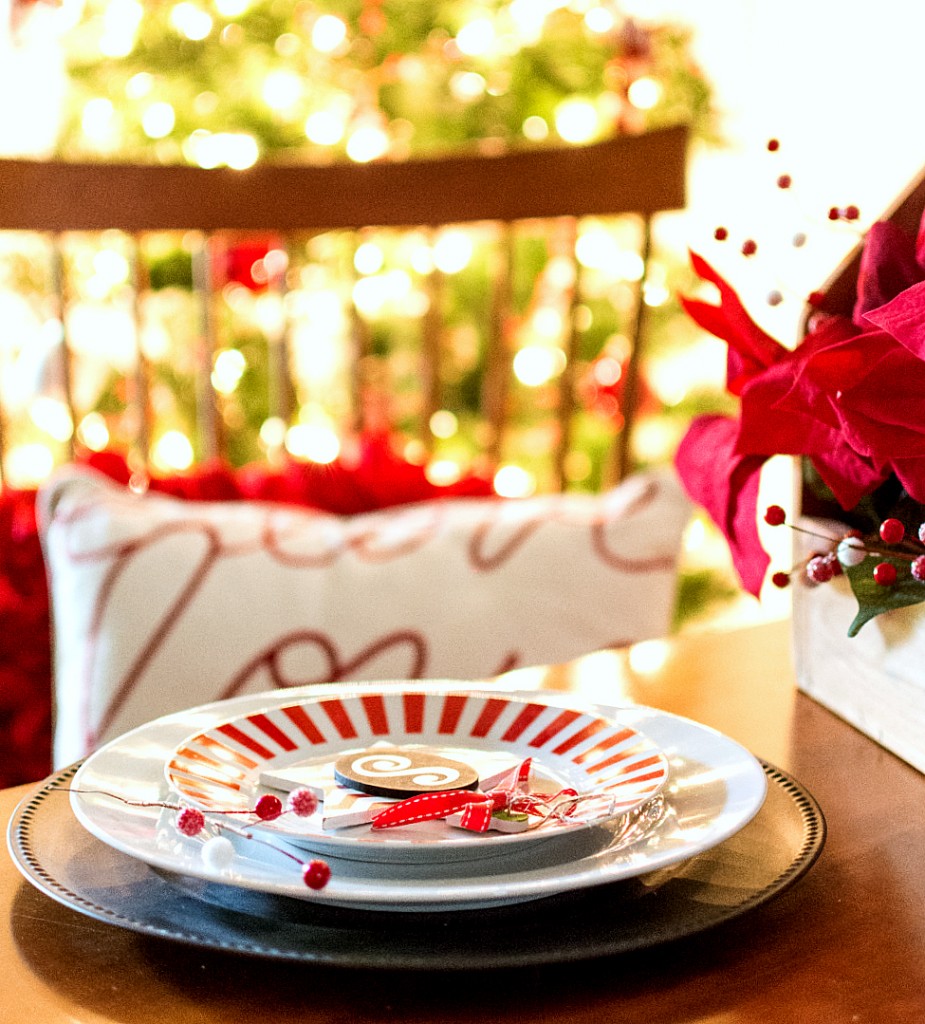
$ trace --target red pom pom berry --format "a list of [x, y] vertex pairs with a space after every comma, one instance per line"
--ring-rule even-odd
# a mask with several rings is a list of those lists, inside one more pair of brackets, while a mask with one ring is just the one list
[[835, 574], [835, 568], [832, 559], [825, 555], [817, 555], [810, 559], [806, 567], [806, 573], [808, 578], [815, 583], [825, 583], [832, 579]]
[[792, 177], [788, 174], [781, 174], [777, 180], [777, 187], [783, 190], [789, 189], [792, 183]]
[[725, 241], [728, 237], [728, 230], [724, 227], [720, 226], [715, 229], [714, 234], [714, 239], [718, 241]]
[[896, 582], [897, 576], [896, 566], [889, 562], [881, 562], [873, 569], [873, 576], [876, 583], [881, 586], [886, 587], [892, 586]]
[[851, 204], [843, 210], [843, 215], [846, 220], [851, 221], [859, 220], [860, 214], [859, 208], [855, 205]]
[[758, 247], [756, 241], [752, 239], [747, 239], [742, 245], [741, 250], [742, 254], [747, 257], [753, 256], [757, 251]]
[[879, 531], [880, 536], [883, 541], [888, 544], [899, 544], [903, 539], [905, 535], [905, 529], [901, 521], [895, 518], [888, 518], [882, 522]]
[[196, 836], [202, 831], [205, 825], [205, 818], [203, 813], [199, 809], [190, 807], [184, 807], [178, 814], [176, 820], [176, 827], [183, 834], [187, 836]]
[[278, 818], [282, 814], [283, 806], [281, 801], [277, 796], [270, 794], [264, 794], [258, 800], [254, 808], [254, 813], [263, 821], [270, 821]]
[[771, 581], [774, 586], [780, 589], [785, 589], [790, 585], [791, 579], [789, 573], [782, 571], [777, 571], [771, 576]]
[[306, 788], [300, 788], [291, 792], [287, 800], [287, 808], [300, 817], [307, 817], [313, 814], [317, 808], [319, 802], [317, 797], [314, 792]]
[[824, 292], [820, 291], [814, 291], [809, 294], [807, 301], [813, 308], [821, 308], [825, 302], [826, 297]]
[[306, 886], [314, 890], [321, 890], [327, 885], [331, 875], [331, 870], [328, 864], [322, 860], [317, 859], [309, 862], [305, 867], [303, 873], [303, 880]]
[[911, 575], [919, 582], [925, 582], [925, 554], [916, 558], [911, 565]]
[[767, 150], [770, 152], [775, 152], [779, 150], [780, 146], [779, 140], [775, 138], [770, 138], [767, 143]]
[[776, 526], [783, 525], [786, 520], [786, 514], [783, 508], [775, 503], [767, 507], [764, 517], [766, 523], [771, 526]]

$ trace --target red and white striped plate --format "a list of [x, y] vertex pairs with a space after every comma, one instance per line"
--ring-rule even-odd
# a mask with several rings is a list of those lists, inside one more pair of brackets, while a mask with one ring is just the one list
[[516, 844], [551, 838], [627, 815], [656, 797], [668, 780], [668, 759], [652, 741], [618, 719], [514, 697], [458, 692], [370, 692], [320, 697], [241, 715], [186, 739], [166, 762], [167, 781], [183, 798], [207, 811], [246, 810], [267, 790], [260, 779], [297, 766], [331, 765], [342, 754], [378, 746], [424, 748], [476, 767], [484, 779], [531, 757], [535, 769], [555, 790], [569, 787], [583, 794], [599, 794], [607, 799], [589, 802], [567, 823], [550, 821], [533, 830], [516, 833], [471, 833], [437, 821], [378, 831], [364, 825], [333, 829], [322, 827], [322, 811], [306, 819], [289, 814], [259, 825], [293, 844], [322, 854], [363, 861], [413, 860], [461, 860], [496, 854]]

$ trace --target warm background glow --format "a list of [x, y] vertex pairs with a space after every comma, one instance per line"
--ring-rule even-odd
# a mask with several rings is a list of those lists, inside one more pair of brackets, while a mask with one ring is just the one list
[[[657, 255], [644, 282], [637, 227], [587, 219], [567, 241], [553, 239], [534, 293], [512, 334], [512, 380], [527, 405], [549, 412], [548, 397], [567, 369], [566, 342], [572, 322], [583, 332], [597, 330], [595, 301], [607, 302], [627, 320], [636, 288], [676, 345], [650, 351], [644, 378], [655, 411], [640, 421], [633, 440], [642, 461], [667, 462], [677, 444], [692, 395], [722, 391], [725, 351], [721, 344], [684, 326], [666, 325], [675, 268], [684, 266], [688, 246], [702, 252], [732, 282], [764, 328], [787, 344], [797, 339], [805, 301], [858, 241], [857, 225], [831, 225], [824, 216], [830, 206], [858, 205], [862, 228], [888, 207], [925, 164], [925, 146], [916, 121], [925, 85], [919, 68], [925, 6], [902, 0], [780, 0], [775, 4], [754, 0], [512, 0], [499, 19], [459, 2], [459, 25], [439, 44], [438, 64], [462, 57], [469, 62], [448, 76], [447, 95], [464, 109], [504, 92], [503, 63], [513, 52], [539, 43], [549, 17], [567, 11], [590, 41], [606, 41], [628, 15], [645, 24], [676, 23], [690, 28], [692, 54], [713, 90], [715, 138], [699, 137], [691, 150], [689, 208], [657, 222]], [[294, 376], [302, 389], [291, 422], [262, 414], [258, 433], [262, 450], [327, 464], [343, 452], [338, 417], [344, 410], [354, 315], [373, 333], [401, 317], [412, 335], [431, 311], [433, 280], [464, 283], [493, 239], [490, 227], [365, 237], [345, 262], [337, 238], [320, 236], [299, 254], [271, 248], [248, 268], [254, 288], [231, 282], [221, 290], [228, 316], [268, 339], [287, 335]], [[73, 437], [94, 451], [113, 443], [113, 422], [94, 408], [112, 372], [131, 374], [137, 348], [150, 360], [189, 374], [189, 352], [177, 352], [177, 339], [195, 318], [187, 297], [166, 289], [145, 299], [142, 326], [137, 332], [130, 299], [134, 271], [124, 239], [106, 236], [95, 249], [68, 252], [77, 287], [66, 317], [68, 343], [80, 362], [76, 416], [60, 398], [62, 322], [56, 309], [29, 305], [0, 281], [1, 349], [17, 350], [0, 376], [3, 404], [26, 417], [41, 439], [25, 438], [7, 453], [6, 480], [26, 485], [42, 481]], [[305, 5], [304, 40], [289, 30], [274, 40], [277, 57], [311, 47], [312, 76], [253, 63], [245, 90], [280, 121], [295, 118], [299, 143], [356, 163], [408, 157], [415, 128], [403, 117], [388, 119], [376, 104], [376, 90], [346, 88], [332, 71], [357, 39], [357, 25]], [[220, 103], [219, 88], [200, 90], [186, 102], [160, 94], [157, 74], [141, 68], [118, 90], [81, 101], [76, 130], [95, 159], [119, 154], [128, 109], [137, 111], [141, 141], [156, 158], [244, 171], [267, 155], [253, 124], [202, 127]], [[59, 131], [66, 75], [57, 36], [78, 20], [84, 0], [30, 4], [17, 48], [6, 37], [11, 0], [0, 2], [0, 155], [51, 156]], [[638, 131], [671, 91], [654, 68], [638, 73], [620, 100], [612, 83], [593, 94], [583, 89], [509, 125], [515, 144], [582, 144], [604, 137], [617, 124]], [[608, 431], [621, 422], [620, 389], [628, 355], [627, 327], [601, 333], [596, 356], [582, 355], [584, 398]], [[170, 35], [180, 44], [200, 40], [241, 43], [243, 28], [221, 21], [245, 17], [252, 0], [178, 0], [169, 4]], [[437, 483], [454, 482], [467, 466], [465, 417], [446, 407], [429, 417], [434, 452], [409, 439], [406, 448]], [[230, 431], [243, 422], [244, 395], [261, 371], [251, 347], [223, 339], [214, 355], [211, 378]], [[166, 472], [182, 471], [196, 460], [194, 431], [163, 387], [151, 395], [161, 421], [151, 440], [152, 465]], [[523, 458], [504, 457], [494, 476], [497, 493], [518, 498], [543, 486], [532, 457], [551, 451], [551, 429], [538, 422], [525, 425]], [[145, 8], [139, 0], [110, 0], [97, 52], [117, 59], [133, 52]], [[721, 559], [716, 538], [699, 518], [686, 536], [686, 556], [694, 568]], [[388, 66], [397, 79], [423, 92], [435, 66], [419, 54], [405, 54]], [[474, 332], [458, 327], [444, 341], [462, 366], [470, 370], [479, 348]], [[584, 487], [593, 476], [588, 445], [570, 454], [565, 469], [569, 484]], [[413, 379], [417, 366], [408, 346], [388, 355], [389, 372]], [[789, 488], [787, 461], [771, 460], [766, 488], [776, 497]], [[743, 238], [756, 239], [759, 252], [748, 260], [739, 252]], [[407, 418], [409, 395], [396, 387], [396, 413]], [[787, 536], [767, 537], [786, 562]], [[512, 141], [497, 136], [478, 141], [490, 150]], [[346, 283], [328, 268], [346, 264], [352, 270]], [[712, 240], [720, 223], [730, 231], [728, 244]], [[578, 274], [582, 303], [568, 305]], [[781, 173], [793, 177], [790, 190], [774, 187]], [[180, 246], [188, 255], [197, 243], [184, 237]], [[766, 151], [771, 137], [781, 140], [779, 152]]]

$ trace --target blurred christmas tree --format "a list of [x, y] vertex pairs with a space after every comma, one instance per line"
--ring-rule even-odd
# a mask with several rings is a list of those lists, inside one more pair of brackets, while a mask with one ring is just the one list
[[[244, 168], [259, 160], [289, 162], [397, 160], [449, 151], [495, 152], [516, 147], [588, 143], [604, 137], [683, 121], [703, 137], [711, 132], [710, 87], [691, 57], [689, 32], [680, 27], [630, 17], [612, 0], [441, 0], [322, 0], [291, 5], [274, 0], [154, 0], [65, 0], [60, 10], [68, 82], [57, 149], [61, 158], [149, 161]], [[391, 396], [389, 415], [398, 434], [420, 437], [418, 347], [428, 302], [427, 279], [436, 265], [444, 279], [446, 406], [430, 425], [437, 451], [407, 450], [413, 458], [429, 455], [437, 473], [457, 473], [480, 447], [478, 409], [486, 346], [486, 289], [498, 240], [488, 225], [434, 239], [421, 231], [295, 239], [220, 239], [216, 251], [221, 301], [212, 382], [218, 394], [229, 459], [242, 464], [283, 440], [292, 455], [323, 460], [334, 454], [352, 415], [351, 346], [358, 324], [367, 337], [365, 374]], [[596, 487], [606, 480], [604, 452], [620, 422], [621, 379], [639, 289], [651, 311], [639, 461], [666, 459], [702, 393], [687, 361], [673, 359], [698, 337], [674, 306], [673, 294], [688, 275], [680, 256], [657, 250], [644, 283], [638, 251], [640, 224], [630, 219], [580, 224], [573, 234], [525, 232], [515, 236], [512, 401], [516, 422], [504, 452], [513, 491], [548, 487], [556, 378], [564, 371], [563, 331], [576, 265], [581, 272], [577, 359], [578, 451], [566, 469], [572, 486]], [[65, 320], [78, 398], [77, 436], [87, 447], [125, 443], [135, 428], [123, 380], [139, 349], [149, 366], [156, 431], [151, 440], [154, 468], [179, 469], [201, 456], [195, 431], [195, 338], [201, 327], [191, 272], [196, 239], [145, 236], [137, 253], [124, 238], [64, 238], [59, 255], [70, 286]], [[284, 332], [294, 384], [289, 419], [271, 417], [273, 338]], [[67, 438], [67, 426], [59, 416], [54, 437]], [[45, 430], [54, 420], [45, 401]]]
[[270, 0], [226, 0], [141, 3], [137, 0], [87, 0], [65, 38], [66, 59], [72, 87], [59, 150], [66, 157], [101, 155], [170, 162], [247, 164], [256, 160], [396, 159], [471, 146], [489, 150], [551, 139], [580, 143], [611, 134], [684, 121], [703, 131], [709, 122], [709, 88], [690, 56], [689, 33], [675, 26], [636, 21], [607, 0], [564, 3], [548, 0], [324, 0], [291, 4]]

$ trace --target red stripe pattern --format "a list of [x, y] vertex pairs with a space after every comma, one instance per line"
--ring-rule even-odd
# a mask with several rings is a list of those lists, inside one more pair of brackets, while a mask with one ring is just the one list
[[384, 742], [393, 745], [411, 744], [510, 753], [514, 762], [527, 756], [562, 785], [605, 797], [611, 814], [622, 813], [657, 794], [668, 778], [668, 759], [651, 741], [631, 728], [601, 716], [516, 697], [479, 694], [394, 691], [308, 699], [242, 716], [185, 740], [166, 766], [168, 779], [183, 797], [207, 808], [251, 807], [261, 771], [310, 761], [335, 760], [340, 753]]

